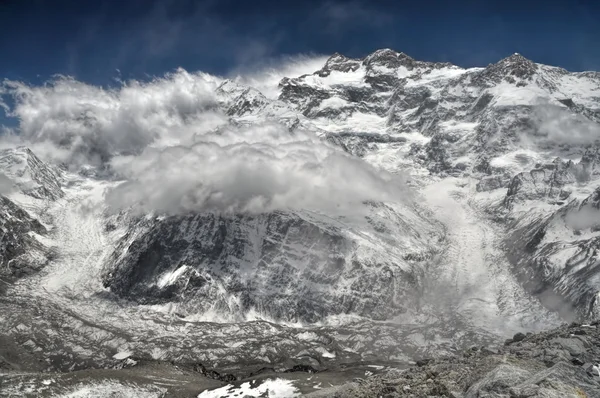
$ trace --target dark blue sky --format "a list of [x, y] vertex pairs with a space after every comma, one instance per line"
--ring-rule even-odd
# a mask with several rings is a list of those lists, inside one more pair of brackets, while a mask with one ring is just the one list
[[40, 82], [57, 73], [71, 75], [89, 83], [108, 84], [116, 77], [127, 79], [162, 74], [179, 66], [191, 71], [200, 70], [220, 74], [287, 55], [302, 53], [330, 54], [337, 51], [350, 56], [362, 56], [378, 48], [389, 47], [423, 60], [447, 61], [463, 66], [485, 66], [517, 51], [534, 61], [561, 66], [570, 70], [600, 70], [600, 1], [439, 1], [338, 1], [320, 2], [307, 0], [203, 1], [174, 0], [160, 1], [142, 0], [68, 1], [0, 0], [0, 78]]

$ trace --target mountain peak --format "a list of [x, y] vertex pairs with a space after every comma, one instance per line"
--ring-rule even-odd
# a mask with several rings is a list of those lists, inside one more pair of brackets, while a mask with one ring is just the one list
[[249, 87], [241, 84], [235, 80], [230, 79], [226, 79], [218, 86], [215, 92], [219, 95], [238, 96]]
[[323, 77], [327, 76], [333, 71], [348, 72], [357, 70], [360, 66], [360, 61], [356, 59], [349, 58], [340, 53], [336, 52], [331, 56], [328, 59], [322, 69], [315, 73]]
[[330, 56], [326, 62], [325, 66], [330, 66], [347, 62], [358, 62], [358, 60], [346, 56], [338, 52], [336, 52], [331, 56]]
[[515, 53], [502, 59], [496, 63], [488, 65], [486, 69], [488, 75], [499, 81], [503, 79], [513, 83], [515, 78], [523, 80], [529, 80], [537, 72], [538, 66], [532, 61], [526, 58], [522, 55], [518, 53]]
[[397, 67], [406, 63], [410, 63], [414, 62], [414, 59], [402, 52], [398, 52], [391, 49], [386, 48], [384, 49], [380, 49], [365, 57], [364, 62], [365, 65], [369, 65], [376, 64], [385, 66], [391, 68]]
[[349, 58], [342, 54], [338, 52], [335, 52], [334, 54], [330, 56], [326, 62], [327, 63], [333, 63], [342, 62], [349, 59]]
[[396, 51], [392, 49], [388, 48], [383, 48], [375, 51], [365, 58], [376, 58], [392, 56], [393, 57], [408, 57], [405, 53]]
[[534, 64], [533, 62], [525, 57], [521, 54], [517, 52], [515, 52], [515, 53], [509, 56], [504, 58], [497, 63], [512, 64], [522, 64], [520, 63]]

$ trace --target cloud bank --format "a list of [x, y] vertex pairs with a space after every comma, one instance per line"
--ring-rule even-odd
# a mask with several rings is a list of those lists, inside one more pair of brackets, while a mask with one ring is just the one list
[[[16, 100], [11, 114], [19, 119], [20, 139], [44, 157], [70, 165], [75, 172], [81, 166], [90, 165], [110, 170], [122, 183], [107, 193], [107, 203], [112, 210], [134, 208], [143, 213], [152, 211], [174, 214], [199, 211], [232, 212], [265, 212], [290, 209], [308, 209], [334, 214], [355, 214], [368, 201], [397, 201], [403, 197], [404, 185], [399, 177], [384, 173], [318, 138], [313, 132], [298, 130], [292, 132], [275, 120], [261, 120], [250, 126], [231, 123], [214, 92], [224, 79], [201, 73], [190, 73], [180, 69], [173, 73], [146, 83], [130, 81], [117, 88], [107, 89], [86, 84], [67, 77], [59, 77], [43, 86], [32, 86], [17, 82], [6, 82], [3, 90]], [[273, 67], [240, 76], [238, 81], [252, 83], [275, 96], [279, 76], [292, 72], [303, 73], [322, 65], [322, 59], [294, 58]]]
[[217, 135], [208, 134], [189, 147], [175, 146], [160, 149], [149, 148], [134, 159], [116, 158], [112, 166], [128, 180], [108, 194], [108, 204], [117, 209], [135, 205], [144, 212], [152, 211], [182, 213], [199, 210], [230, 213], [241, 212], [261, 212], [282, 209], [308, 209], [321, 211], [331, 214], [352, 214], [368, 200], [391, 201], [401, 199], [403, 184], [391, 175], [382, 174], [361, 160], [349, 156], [337, 149], [326, 144], [307, 132], [290, 133], [278, 124], [264, 124], [241, 129], [228, 129]]
[[297, 55], [293, 56], [286, 56], [275, 59], [271, 59], [261, 63], [248, 67], [233, 70], [230, 74], [232, 78], [241, 83], [255, 88], [260, 91], [269, 99], [276, 99], [280, 93], [278, 85], [283, 77], [298, 77], [306, 74], [310, 74], [322, 68], [326, 62], [329, 56], [319, 55]]
[[600, 125], [580, 114], [576, 114], [565, 108], [553, 105], [541, 105], [534, 108], [532, 119], [538, 130], [538, 135], [555, 144], [580, 145], [585, 145], [597, 143], [600, 139]]
[[146, 83], [131, 81], [117, 88], [105, 89], [80, 82], [68, 77], [60, 76], [42, 86], [30, 86], [20, 82], [8, 81], [4, 83], [4, 93], [13, 96], [16, 105], [8, 114], [19, 119], [19, 133], [24, 143], [31, 143], [39, 148], [45, 143], [53, 149], [44, 155], [77, 167], [84, 164], [100, 165], [115, 154], [138, 153], [150, 144], [166, 139], [183, 140], [197, 124], [193, 123], [193, 119], [201, 115], [203, 127], [210, 127], [212, 123], [219, 124], [220, 120], [211, 117], [211, 110], [217, 106], [213, 92], [221, 79], [202, 73], [192, 74], [180, 69], [175, 72]]

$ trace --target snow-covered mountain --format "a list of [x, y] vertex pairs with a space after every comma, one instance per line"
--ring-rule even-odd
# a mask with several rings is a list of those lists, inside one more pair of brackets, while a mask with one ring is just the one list
[[[441, 179], [451, 175], [473, 183], [477, 186], [469, 200], [487, 209], [488, 216], [502, 223], [514, 269], [531, 292], [545, 296], [556, 295], [555, 300], [567, 300], [561, 307], [575, 305], [579, 314], [589, 315], [599, 287], [597, 283], [588, 281], [591, 268], [574, 272], [565, 280], [567, 257], [561, 257], [562, 264], [549, 273], [538, 251], [523, 257], [513, 253], [525, 253], [522, 247], [508, 242], [525, 242], [519, 232], [528, 221], [528, 231], [556, 212], [565, 212], [560, 206], [574, 206], [571, 200], [584, 200], [596, 187], [596, 146], [600, 131], [600, 75], [595, 72], [571, 73], [563, 69], [535, 63], [516, 53], [484, 68], [461, 68], [450, 64], [417, 61], [405, 54], [386, 49], [377, 51], [362, 59], [351, 59], [337, 53], [329, 58], [323, 67], [311, 74], [283, 79], [280, 83], [280, 95], [276, 101], [270, 101], [252, 89], [228, 89], [236, 99], [227, 103], [228, 114], [234, 118], [247, 120], [249, 113], [255, 118], [295, 120], [297, 125], [306, 126], [344, 150], [392, 172], [409, 171], [417, 185], [434, 175]], [[583, 245], [583, 236], [555, 235], [554, 245]], [[592, 255], [588, 266], [595, 268]], [[580, 284], [588, 287], [578, 293]], [[537, 286], [543, 279], [545, 288]], [[536, 283], [527, 282], [532, 276]]]
[[553, 139], [551, 127], [544, 125], [565, 118], [562, 125], [569, 127], [598, 121], [598, 98], [600, 94], [600, 75], [596, 73], [571, 73], [559, 68], [536, 64], [520, 55], [515, 54], [485, 68], [464, 69], [450, 64], [421, 62], [391, 50], [380, 50], [362, 59], [349, 59], [337, 54], [331, 57], [322, 69], [310, 75], [282, 80], [280, 99], [292, 104], [304, 115], [312, 119], [317, 126], [333, 132], [365, 132], [379, 134], [398, 134], [407, 138], [410, 143], [408, 155], [434, 172], [454, 173], [484, 171], [488, 162], [492, 161], [492, 167], [513, 159], [523, 147], [523, 141], [531, 141], [544, 149], [557, 148], [565, 142]]
[[[506, 218], [521, 221], [505, 223], [510, 242], [526, 242], [519, 233], [526, 219], [538, 224], [548, 222], [547, 217], [557, 217], [552, 213], [568, 211], [563, 206], [577, 206], [571, 200], [582, 199], [597, 186], [596, 145], [600, 136], [600, 74], [593, 72], [571, 73], [559, 68], [535, 63], [517, 54], [483, 68], [464, 69], [447, 63], [418, 62], [405, 54], [386, 49], [377, 51], [363, 59], [350, 59], [338, 54], [331, 57], [321, 70], [309, 75], [281, 80], [281, 100], [289, 103], [321, 129], [329, 131], [329, 138], [346, 150], [388, 169], [409, 169], [416, 175], [423, 174], [422, 168], [439, 177], [450, 175], [476, 182], [476, 191], [470, 199], [489, 207], [493, 218]], [[547, 294], [549, 289], [577, 308], [577, 312], [588, 315], [600, 286], [589, 276], [595, 266], [593, 254], [586, 265], [568, 271], [567, 263], [577, 260], [565, 253], [551, 273], [547, 268], [545, 258], [538, 250], [524, 258], [525, 248], [510, 243], [509, 252], [523, 255], [511, 255], [518, 274], [533, 275], [536, 282], [546, 281], [543, 288], [531, 287], [532, 292]], [[553, 236], [553, 244], [561, 246], [582, 245], [593, 237], [564, 233]], [[501, 201], [489, 202], [491, 196], [504, 196]], [[531, 215], [542, 206], [548, 211]], [[580, 285], [587, 286], [578, 293]]]
[[[405, 362], [433, 352], [451, 353], [474, 344], [496, 341], [513, 332], [543, 329], [574, 318], [590, 319], [600, 317], [600, 272], [597, 249], [600, 238], [600, 73], [574, 73], [533, 62], [516, 53], [484, 68], [462, 68], [451, 64], [417, 61], [405, 54], [384, 48], [358, 60], [335, 54], [313, 73], [281, 79], [277, 97], [245, 84], [244, 80], [185, 74], [139, 86], [131, 85], [118, 94], [100, 90], [97, 98], [69, 102], [78, 108], [58, 115], [69, 141], [50, 123], [22, 140], [34, 147], [53, 144], [61, 158], [40, 160], [29, 148], [21, 147], [0, 151], [0, 170], [4, 174], [0, 220], [4, 233], [0, 276], [7, 277], [0, 305], [8, 311], [20, 302], [24, 311], [0, 317], [2, 334], [23, 345], [28, 363], [35, 363], [46, 351], [53, 354], [47, 370], [81, 369], [91, 366], [131, 366], [126, 358], [194, 363], [230, 370], [235, 368], [316, 369], [380, 360]], [[31, 336], [42, 320], [45, 330], [56, 329]], [[166, 105], [152, 95], [167, 92]], [[46, 321], [36, 318], [37, 313], [48, 313]]]

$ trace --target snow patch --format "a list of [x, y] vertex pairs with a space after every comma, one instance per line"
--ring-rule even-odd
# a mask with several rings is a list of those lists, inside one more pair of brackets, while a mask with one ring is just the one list
[[161, 277], [157, 283], [158, 288], [163, 288], [170, 285], [174, 284], [180, 276], [184, 274], [186, 270], [191, 267], [184, 265], [174, 270], [165, 272]]
[[304, 331], [306, 332], [298, 333], [296, 336], [297, 339], [305, 341], [309, 341], [318, 339], [318, 335], [316, 333], [308, 331]]
[[121, 351], [114, 355], [113, 356], [114, 359], [121, 360], [129, 358], [129, 357], [134, 354], [130, 351], [126, 350], [125, 351]]
[[540, 103], [552, 104], [558, 106], [562, 105], [558, 101], [551, 97], [549, 95], [547, 91], [536, 85], [531, 84], [523, 87], [519, 87], [507, 82], [503, 82], [488, 90], [488, 92], [494, 96], [493, 105], [499, 107], [526, 105], [528, 106]]
[[445, 130], [448, 131], [475, 131], [475, 130], [479, 124], [478, 122], [461, 122], [451, 121], [448, 121], [440, 123], [440, 127]]
[[236, 397], [257, 397], [280, 398], [291, 398], [300, 396], [299, 392], [293, 384], [293, 381], [277, 378], [276, 380], [268, 379], [257, 385], [257, 381], [246, 382], [237, 387], [231, 385], [227, 385], [217, 389], [204, 391], [198, 395], [198, 398], [213, 398]]
[[520, 149], [515, 151], [509, 152], [494, 158], [490, 160], [490, 166], [499, 168], [508, 169], [512, 174], [516, 174], [525, 170], [529, 170], [544, 159], [539, 152], [527, 149]]
[[322, 347], [318, 347], [314, 349], [323, 357], [332, 359], [336, 357], [336, 354], [331, 352]]
[[351, 85], [357, 87], [362, 87], [369, 86], [364, 82], [365, 72], [365, 67], [361, 67], [354, 71], [343, 72], [339, 71], [333, 71], [326, 77], [321, 77], [315, 74], [303, 77], [304, 82], [310, 85], [314, 85], [320, 87], [325, 87], [329, 86], [332, 87], [338, 85]]
[[58, 397], [67, 398], [93, 398], [116, 397], [143, 398], [162, 397], [166, 393], [166, 389], [153, 386], [140, 386], [128, 384], [124, 384], [114, 381], [105, 381], [100, 383], [86, 384], [81, 384], [71, 391], [61, 395]]

